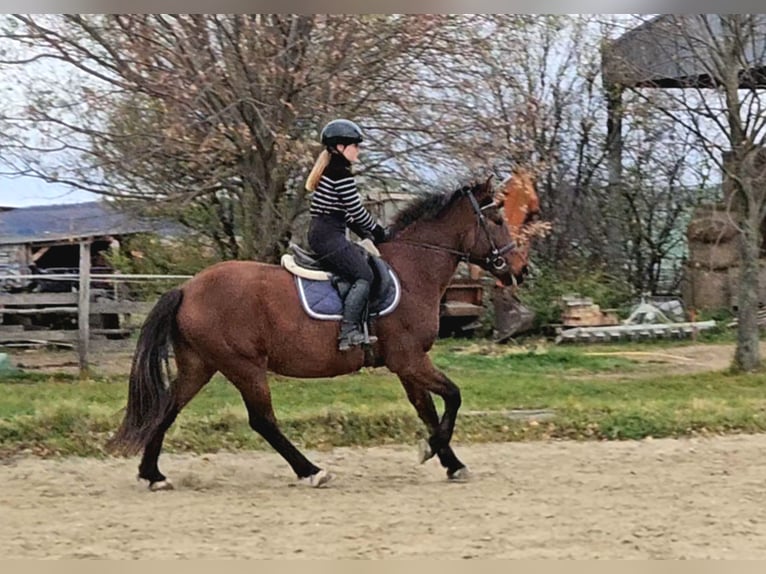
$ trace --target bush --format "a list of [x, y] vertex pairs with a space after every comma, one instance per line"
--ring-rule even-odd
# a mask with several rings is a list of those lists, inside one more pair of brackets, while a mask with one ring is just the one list
[[[122, 273], [131, 274], [186, 275], [192, 275], [219, 260], [211, 249], [205, 246], [202, 240], [193, 236], [186, 236], [181, 239], [164, 239], [154, 234], [139, 234], [125, 239], [119, 251], [110, 251], [105, 253], [105, 257], [111, 266]], [[145, 285], [131, 286], [132, 290], [139, 296], [150, 296], [159, 294], [178, 284], [178, 280], [169, 280], [165, 282], [154, 282]]]
[[631, 287], [628, 283], [611, 274], [604, 267], [596, 267], [590, 262], [582, 262], [582, 264], [571, 264], [565, 269], [549, 266], [538, 267], [534, 275], [521, 285], [518, 295], [523, 303], [537, 313], [536, 322], [537, 327], [560, 322], [562, 309], [559, 304], [561, 296], [570, 293], [578, 293], [584, 297], [589, 297], [603, 309], [616, 309], [620, 315], [626, 316], [633, 305], [635, 296]]

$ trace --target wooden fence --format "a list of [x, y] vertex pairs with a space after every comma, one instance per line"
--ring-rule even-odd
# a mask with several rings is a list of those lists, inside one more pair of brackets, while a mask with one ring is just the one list
[[[126, 290], [119, 287], [131, 282], [181, 282], [191, 276], [185, 275], [140, 275], [116, 274], [90, 274], [89, 251], [85, 252], [81, 249], [79, 274], [49, 274], [15, 275], [11, 278], [15, 283], [27, 281], [66, 282], [73, 288], [68, 292], [10, 292], [3, 287], [4, 278], [0, 277], [0, 346], [37, 344], [64, 346], [76, 349], [81, 374], [85, 376], [89, 372], [90, 353], [125, 349], [134, 344], [129, 337], [141, 325], [130, 316], [143, 317], [153, 306], [155, 301], [138, 301], [122, 295]], [[76, 328], [69, 329], [37, 327], [22, 317], [38, 319], [50, 315], [62, 318], [67, 316], [76, 317]], [[109, 316], [119, 318], [117, 326], [103, 327], [99, 319]], [[15, 316], [15, 320], [6, 319]], [[93, 288], [95, 282], [99, 287]]]

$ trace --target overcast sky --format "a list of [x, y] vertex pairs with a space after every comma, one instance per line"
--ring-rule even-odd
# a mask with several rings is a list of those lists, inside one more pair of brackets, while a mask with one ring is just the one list
[[49, 184], [35, 178], [26, 177], [13, 179], [0, 175], [0, 207], [22, 207], [34, 205], [45, 205], [83, 202], [97, 200], [99, 196], [80, 190], [75, 190], [63, 185]]

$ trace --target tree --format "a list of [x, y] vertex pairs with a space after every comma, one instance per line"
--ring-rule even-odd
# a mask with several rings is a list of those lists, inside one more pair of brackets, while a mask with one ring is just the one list
[[[66, 183], [172, 215], [209, 237], [223, 258], [255, 258], [274, 262], [299, 226], [308, 206], [303, 181], [313, 161], [319, 127], [332, 116], [347, 115], [360, 121], [366, 133], [360, 188], [406, 185], [412, 190], [443, 189], [461, 176], [491, 169], [504, 177], [517, 162], [536, 168], [544, 218], [553, 221], [553, 234], [535, 247], [538, 260], [587, 269], [596, 262], [630, 279], [636, 290], [659, 290], [659, 272], [677, 249], [678, 237], [671, 232], [688, 212], [692, 199], [677, 192], [677, 182], [688, 172], [691, 140], [673, 140], [649, 106], [626, 102], [636, 110], [624, 124], [630, 144], [626, 182], [618, 195], [610, 192], [605, 162], [606, 138], [598, 46], [613, 24], [591, 16], [525, 15], [310, 16], [262, 14], [256, 15], [95, 15], [15, 16], [8, 21], [4, 42], [10, 49], [3, 61], [27, 72], [28, 106], [0, 118], [0, 142], [15, 171]], [[56, 81], [63, 89], [50, 89], [52, 73], [63, 70]], [[39, 152], [53, 152], [56, 162]]]
[[627, 99], [624, 126], [626, 176], [618, 194], [608, 186], [606, 115], [601, 77], [600, 44], [614, 31], [615, 21], [601, 17], [549, 15], [483, 15], [467, 19], [459, 28], [463, 34], [455, 42], [459, 47], [445, 76], [458, 79], [457, 85], [467, 87], [453, 110], [467, 118], [460, 137], [451, 138], [449, 155], [479, 164], [490, 156], [498, 171], [508, 173], [512, 165], [520, 163], [536, 168], [544, 218], [553, 220], [553, 234], [536, 245], [536, 259], [562, 266], [600, 265], [630, 282], [636, 292], [669, 290], [678, 283], [679, 271], [667, 281], [666, 272], [682, 256], [684, 235], [678, 231], [700, 199], [688, 182], [703, 184], [709, 176], [710, 166], [695, 160], [694, 147], [699, 144], [694, 138], [677, 133], [672, 122], [638, 98]]
[[[8, 21], [4, 37], [17, 56], [4, 58], [3, 64], [34, 66], [53, 61], [68, 74], [69, 84], [56, 91], [43, 84], [51, 79], [49, 73], [28, 80], [29, 106], [1, 118], [6, 150], [13, 149], [15, 171], [70, 185], [123, 201], [132, 200], [160, 207], [212, 239], [223, 257], [276, 260], [293, 232], [296, 221], [306, 208], [303, 180], [317, 151], [318, 128], [333, 115], [346, 114], [364, 120], [406, 103], [402, 97], [409, 63], [437, 40], [438, 18], [415, 16], [276, 15], [116, 15], [17, 15]], [[60, 155], [55, 165], [44, 158], [46, 152]], [[39, 142], [26, 137], [25, 133], [43, 134]]]
[[[680, 16], [664, 15], [648, 23], [643, 32], [648, 42], [642, 55], [633, 59], [633, 54], [612, 54], [628, 87], [696, 138], [704, 155], [719, 168], [731, 185], [729, 207], [739, 229], [741, 262], [738, 298], [738, 331], [733, 367], [747, 371], [760, 367], [759, 332], [757, 323], [759, 258], [762, 243], [761, 226], [766, 214], [766, 178], [763, 144], [766, 115], [760, 90], [764, 87], [763, 67], [766, 62], [766, 16], [751, 14], [723, 15], [722, 14]], [[654, 85], [671, 86], [659, 101], [655, 91], [642, 89]]]

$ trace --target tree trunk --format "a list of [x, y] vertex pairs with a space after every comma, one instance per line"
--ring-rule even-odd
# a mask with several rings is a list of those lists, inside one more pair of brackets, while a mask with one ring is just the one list
[[[607, 134], [606, 149], [609, 187], [611, 196], [615, 201], [615, 205], [624, 206], [622, 172], [623, 139], [622, 135], [623, 105], [622, 101], [623, 93], [623, 87], [616, 85], [606, 87], [607, 107]], [[612, 268], [622, 264], [623, 252], [620, 246], [624, 243], [619, 236], [620, 228], [616, 225], [608, 225], [605, 230], [607, 235], [605, 249], [606, 258]]]
[[738, 321], [737, 344], [733, 365], [734, 369], [744, 371], [754, 371], [760, 367], [759, 329], [757, 318], [759, 283], [759, 247], [761, 241], [757, 209], [748, 209], [748, 214], [742, 219], [742, 232], [740, 236], [741, 256], [741, 274], [739, 283], [738, 302]]

